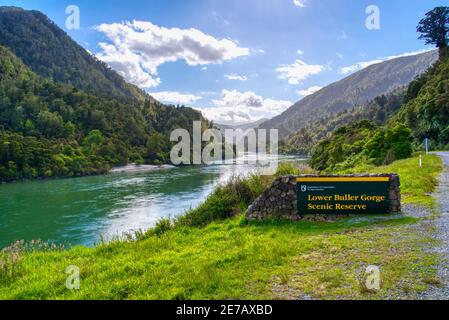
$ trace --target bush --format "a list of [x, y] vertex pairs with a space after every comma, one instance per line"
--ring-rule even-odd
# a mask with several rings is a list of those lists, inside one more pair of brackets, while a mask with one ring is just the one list
[[279, 164], [276, 174], [276, 176], [296, 175], [307, 174], [312, 174], [316, 172], [306, 164], [304, 163], [288, 162], [284, 162]]
[[160, 236], [164, 234], [173, 228], [173, 224], [170, 218], [161, 218], [156, 224], [156, 225], [152, 230], [153, 234]]
[[264, 192], [267, 186], [271, 181], [271, 177], [263, 176], [255, 174], [252, 174], [242, 182], [248, 186], [252, 193], [252, 198], [256, 198]]
[[231, 217], [244, 210], [264, 191], [264, 186], [262, 177], [252, 176], [246, 179], [243, 179], [239, 177], [234, 177], [225, 185], [217, 187], [213, 193], [209, 195], [207, 199], [199, 207], [190, 210], [184, 215], [177, 219], [176, 224], [187, 226], [203, 226], [211, 222], [218, 220], [222, 220]]
[[411, 130], [406, 126], [402, 124], [398, 124], [392, 128], [379, 127], [367, 121], [363, 121], [347, 127], [343, 127], [335, 131], [333, 135], [319, 143], [315, 149], [312, 157], [310, 163], [316, 170], [328, 172], [345, 170], [363, 163], [371, 163], [376, 165], [380, 165], [409, 157], [412, 153], [412, 141]]
[[39, 240], [33, 240], [28, 242], [22, 241], [17, 241], [12, 244], [4, 249], [0, 250], [0, 284], [6, 284], [16, 277], [23, 273], [23, 268], [21, 262], [23, 257], [25, 253], [38, 252], [54, 252], [64, 250], [64, 246], [46, 242], [43, 242]]
[[6, 283], [12, 280], [16, 275], [20, 274], [21, 270], [20, 265], [21, 257], [18, 253], [12, 252], [14, 253], [0, 253], [0, 284], [2, 283]]

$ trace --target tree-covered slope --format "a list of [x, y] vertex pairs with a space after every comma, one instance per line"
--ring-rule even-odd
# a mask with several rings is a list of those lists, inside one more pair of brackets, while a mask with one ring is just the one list
[[74, 41], [43, 14], [37, 11], [28, 11], [13, 7], [0, 7], [0, 181], [9, 181], [26, 178], [40, 178], [58, 176], [75, 176], [107, 172], [111, 166], [132, 162], [143, 163], [167, 163], [171, 145], [168, 134], [174, 129], [181, 128], [192, 130], [192, 121], [199, 120], [208, 128], [208, 123], [199, 112], [190, 108], [169, 106], [160, 103], [133, 85], [127, 83], [121, 76], [91, 55]]
[[199, 120], [208, 125], [199, 112], [190, 108], [166, 106], [148, 98], [144, 103], [125, 101], [90, 94], [65, 84], [55, 83], [51, 80], [42, 78], [35, 74], [7, 48], [0, 46], [0, 181], [10, 181], [19, 179], [60, 176], [75, 176], [107, 172], [111, 166], [133, 162], [159, 163], [168, 161], [168, 156], [170, 149], [169, 134], [173, 129], [182, 128], [191, 129], [193, 120]]
[[322, 89], [314, 94], [306, 97], [295, 104], [283, 113], [260, 126], [267, 129], [274, 128], [278, 128], [282, 139], [291, 134], [296, 132], [310, 124], [320, 120], [325, 116], [329, 117], [367, 102], [379, 96], [386, 94], [399, 87], [407, 85], [417, 76], [426, 71], [436, 60], [438, 55], [437, 51], [432, 51], [417, 55], [402, 57], [386, 61], [378, 64], [372, 65]]
[[403, 102], [398, 111], [389, 116], [384, 126], [365, 121], [341, 127], [329, 136], [319, 142], [314, 148], [310, 163], [315, 169], [328, 171], [343, 170], [359, 164], [374, 164], [378, 165], [407, 157], [412, 153], [414, 147], [419, 149], [424, 139], [429, 138], [434, 149], [445, 149], [449, 147], [449, 50], [447, 46], [440, 50], [438, 61], [422, 75], [410, 83], [405, 93]]
[[412, 129], [414, 139], [416, 144], [420, 144], [426, 138], [430, 138], [434, 148], [440, 148], [445, 149], [449, 148], [449, 49], [446, 47], [440, 51], [440, 60], [424, 74], [411, 83], [408, 89], [405, 103], [396, 115], [388, 121], [392, 125], [398, 122], [404, 123]]
[[280, 151], [285, 154], [294, 154], [309, 155], [316, 144], [325, 138], [329, 136], [336, 130], [344, 126], [362, 121], [363, 120], [368, 120], [378, 125], [383, 125], [388, 118], [397, 112], [397, 110], [401, 107], [406, 90], [406, 87], [401, 87], [388, 94], [380, 96], [365, 104], [341, 112], [335, 115], [325, 116], [319, 120], [303, 128], [280, 142]]
[[403, 159], [408, 157], [412, 154], [411, 133], [410, 129], [401, 123], [392, 128], [381, 127], [367, 120], [363, 121], [337, 129], [330, 137], [323, 139], [315, 148], [310, 163], [313, 168], [317, 170], [332, 172], [344, 170], [355, 166], [361, 163], [378, 165], [385, 164], [389, 164], [395, 160]]
[[0, 44], [7, 47], [37, 74], [43, 77], [52, 79], [56, 82], [60, 82], [72, 85], [76, 88], [93, 94], [117, 98], [136, 99], [142, 101], [149, 96], [133, 85], [126, 83], [123, 78], [105, 64], [94, 57], [70, 38], [67, 34], [40, 12], [36, 11], [28, 11], [14, 7], [0, 7]]

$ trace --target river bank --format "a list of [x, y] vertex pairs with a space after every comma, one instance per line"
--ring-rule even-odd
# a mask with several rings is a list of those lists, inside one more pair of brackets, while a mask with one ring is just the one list
[[[93, 246], [101, 241], [119, 237], [151, 228], [162, 218], [175, 218], [200, 205], [218, 184], [223, 184], [233, 176], [246, 175], [258, 170], [258, 166], [251, 164], [232, 164], [226, 163], [221, 165], [172, 167], [168, 165], [159, 166], [133, 165], [117, 168], [112, 174], [85, 177], [32, 181], [0, 185], [0, 249], [18, 240], [30, 241], [39, 239], [45, 242], [63, 244], [67, 247], [78, 245]], [[302, 161], [291, 157], [281, 158], [281, 161]]]
[[[159, 225], [158, 231], [141, 234], [138, 241], [117, 241], [101, 244], [94, 248], [78, 247], [69, 250], [46, 252], [31, 252], [19, 253], [20, 257], [9, 273], [0, 280], [0, 298], [18, 299], [256, 299], [415, 299], [436, 281], [438, 256], [434, 253], [422, 250], [423, 244], [433, 241], [429, 235], [420, 233], [416, 228], [422, 218], [396, 215], [380, 218], [373, 216], [356, 216], [332, 223], [270, 221], [249, 223], [245, 221], [242, 215], [244, 208], [237, 205], [230, 217], [223, 217], [200, 227], [191, 227], [188, 222], [171, 226], [166, 223]], [[398, 172], [402, 178], [402, 191], [405, 202], [432, 208], [430, 192], [434, 191], [436, 179], [441, 171], [441, 160], [435, 156], [425, 157], [427, 165], [421, 172], [417, 171], [417, 157], [396, 162], [387, 167], [371, 168], [373, 172]], [[369, 264], [380, 267], [382, 285], [379, 291], [372, 292], [363, 287], [364, 270]], [[198, 212], [226, 212], [228, 193], [223, 191], [210, 196], [211, 201]], [[81, 272], [80, 290], [69, 290], [65, 287], [66, 269], [70, 265], [76, 265]], [[249, 184], [250, 190], [257, 190], [259, 183]], [[195, 217], [205, 217], [194, 213]]]

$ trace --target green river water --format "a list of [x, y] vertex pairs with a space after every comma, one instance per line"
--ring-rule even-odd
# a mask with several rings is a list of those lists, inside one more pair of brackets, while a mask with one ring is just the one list
[[237, 165], [219, 165], [203, 167], [188, 167], [126, 173], [117, 173], [101, 176], [41, 181], [24, 182], [0, 185], [0, 249], [17, 240], [39, 240], [68, 245], [93, 245], [99, 242], [102, 237], [106, 239], [126, 233], [151, 228], [160, 217], [175, 217], [200, 204], [218, 183], [224, 183], [233, 175], [239, 175], [258, 170], [254, 165]]

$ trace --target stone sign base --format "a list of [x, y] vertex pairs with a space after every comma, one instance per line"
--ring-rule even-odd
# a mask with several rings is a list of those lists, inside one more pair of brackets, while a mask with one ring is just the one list
[[[295, 221], [304, 220], [309, 221], [331, 221], [339, 218], [348, 216], [350, 214], [302, 214], [298, 212], [297, 185], [298, 176], [284, 176], [274, 180], [272, 184], [248, 209], [246, 216], [247, 220], [279, 219], [283, 219]], [[326, 177], [389, 177], [389, 193], [390, 213], [401, 213], [401, 208], [400, 183], [398, 174], [382, 174], [376, 175], [350, 175], [328, 176], [306, 175], [300, 176], [301, 178]]]

